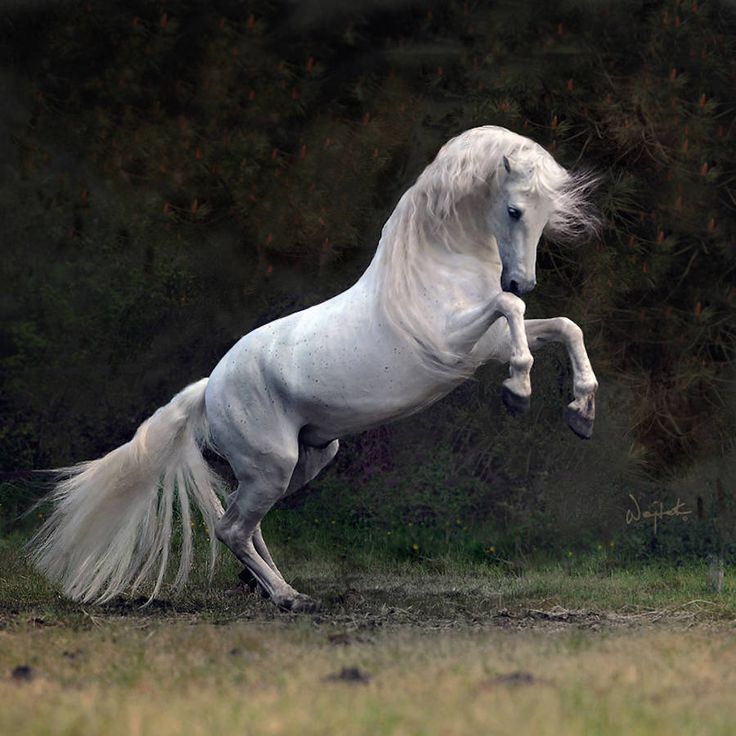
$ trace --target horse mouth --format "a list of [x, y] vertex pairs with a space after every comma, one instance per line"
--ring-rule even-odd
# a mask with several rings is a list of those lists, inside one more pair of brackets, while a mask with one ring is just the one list
[[505, 278], [502, 274], [501, 283], [502, 291], [513, 294], [520, 297], [523, 292], [518, 281], [514, 279]]
[[535, 281], [524, 281], [511, 278], [507, 278], [502, 272], [501, 283], [502, 291], [514, 294], [515, 296], [519, 297], [533, 290], [536, 284]]
[[508, 291], [516, 296], [521, 296], [522, 292], [516, 280], [512, 280], [509, 285]]

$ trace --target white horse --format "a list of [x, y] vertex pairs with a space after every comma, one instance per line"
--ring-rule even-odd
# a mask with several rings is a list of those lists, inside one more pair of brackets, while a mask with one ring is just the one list
[[[220, 539], [276, 605], [289, 610], [312, 610], [314, 601], [294, 589], [281, 575], [263, 540], [259, 524], [274, 503], [311, 481], [337, 454], [339, 438], [416, 412], [449, 393], [488, 360], [510, 363], [510, 375], [502, 387], [504, 403], [513, 413], [529, 408], [531, 351], [550, 341], [564, 342], [572, 362], [574, 399], [567, 408], [567, 422], [580, 437], [591, 436], [597, 383], [585, 349], [581, 329], [567, 318], [525, 320], [522, 295], [535, 287], [536, 247], [542, 232], [573, 237], [594, 227], [585, 202], [591, 179], [565, 171], [540, 145], [500, 127], [488, 126], [470, 130], [449, 141], [403, 196], [385, 225], [372, 263], [354, 286], [325, 302], [267, 324], [244, 336], [221, 360], [209, 377], [190, 385], [141, 425], [132, 440], [100, 459], [72, 467], [51, 494], [56, 509], [31, 543], [36, 567], [61, 584], [65, 593], [76, 600], [101, 602], [150, 582], [157, 595], [167, 568], [176, 496], [182, 523], [181, 558], [175, 585], [184, 584], [192, 562], [190, 495], [208, 524], [214, 557]], [[200, 447], [209, 441], [232, 467], [239, 484], [224, 512], [218, 496], [220, 486], [203, 459]]]

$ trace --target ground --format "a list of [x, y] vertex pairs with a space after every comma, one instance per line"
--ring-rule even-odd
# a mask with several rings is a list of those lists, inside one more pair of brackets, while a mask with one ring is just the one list
[[719, 594], [710, 591], [705, 564], [618, 566], [600, 560], [511, 569], [499, 565], [458, 563], [447, 560], [370, 565], [319, 561], [289, 562], [292, 581], [325, 604], [319, 614], [298, 616], [279, 612], [256, 594], [226, 594], [236, 569], [227, 563], [211, 583], [199, 578], [180, 597], [141, 608], [142, 601], [120, 600], [101, 608], [65, 602], [24, 564], [16, 543], [5, 542], [0, 553], [0, 733], [25, 734], [416, 734], [736, 734], [736, 595], [726, 570], [726, 588]]

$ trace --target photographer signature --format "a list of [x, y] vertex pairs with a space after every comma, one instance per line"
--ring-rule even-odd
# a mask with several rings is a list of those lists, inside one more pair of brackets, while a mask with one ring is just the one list
[[684, 521], [687, 521], [687, 517], [693, 512], [689, 510], [683, 510], [684, 503], [678, 498], [675, 504], [672, 508], [665, 510], [663, 502], [652, 502], [652, 510], [646, 510], [642, 512], [636, 499], [632, 494], [628, 494], [635, 506], [634, 510], [628, 509], [626, 512], [626, 521], [627, 525], [642, 519], [651, 519], [653, 524], [653, 531], [656, 536], [657, 530], [658, 522], [666, 517], [682, 517]]

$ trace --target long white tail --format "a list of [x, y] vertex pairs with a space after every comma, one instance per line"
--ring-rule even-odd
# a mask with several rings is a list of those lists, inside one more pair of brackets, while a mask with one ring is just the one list
[[149, 582], [154, 582], [151, 600], [159, 592], [169, 561], [173, 522], [174, 496], [178, 497], [182, 530], [181, 557], [174, 585], [178, 588], [186, 582], [192, 563], [192, 529], [189, 495], [200, 510], [208, 529], [212, 547], [211, 564], [215, 561], [218, 546], [213, 526], [223, 512], [219, 496], [223, 486], [205, 462], [200, 448], [208, 436], [204, 396], [207, 378], [188, 386], [141, 425], [132, 440], [99, 459], [82, 463], [62, 471], [64, 477], [49, 495], [55, 510], [29, 544], [32, 559], [38, 570], [61, 585], [65, 594], [78, 601], [102, 603], [128, 589], [133, 591]]

